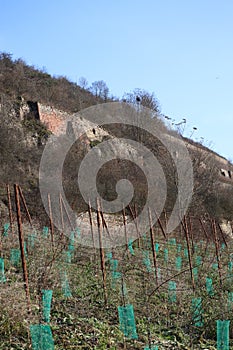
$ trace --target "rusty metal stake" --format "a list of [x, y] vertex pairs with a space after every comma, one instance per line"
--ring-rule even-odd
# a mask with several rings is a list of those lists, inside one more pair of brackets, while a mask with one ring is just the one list
[[19, 190], [19, 193], [23, 203], [24, 208], [26, 212], [30, 225], [32, 226], [32, 220], [27, 206], [22, 190], [20, 186], [18, 186]]
[[184, 230], [187, 246], [188, 251], [188, 255], [190, 271], [191, 278], [193, 290], [195, 290], [195, 284], [193, 271], [192, 262], [191, 250], [190, 243], [188, 228], [187, 221], [186, 222], [186, 218], [184, 215], [184, 223], [181, 219], [181, 223]]
[[23, 272], [23, 277], [25, 290], [26, 294], [28, 311], [29, 315], [31, 313], [30, 298], [29, 284], [27, 268], [25, 255], [24, 248], [24, 236], [22, 223], [21, 210], [20, 205], [19, 190], [19, 186], [16, 184], [14, 184], [15, 199], [17, 214], [18, 231], [19, 235], [19, 241], [20, 245], [21, 257]]
[[154, 233], [153, 229], [153, 225], [152, 221], [150, 208], [148, 208], [148, 213], [150, 228], [151, 247], [152, 247], [153, 260], [154, 264], [155, 272], [156, 286], [158, 286], [158, 273], [157, 262], [157, 258], [155, 248]]
[[[165, 239], [167, 242], [167, 236], [162, 224], [160, 217], [159, 218], [156, 212], [155, 213], [155, 214], [157, 218], [157, 220], [159, 224], [160, 228]], [[167, 221], [167, 216], [166, 216], [165, 221], [166, 223]], [[165, 210], [165, 216], [166, 214], [166, 212]], [[167, 228], [167, 223], [166, 226]]]
[[99, 245], [100, 257], [102, 276], [103, 281], [103, 285], [104, 299], [106, 305], [107, 303], [107, 296], [106, 279], [105, 260], [104, 252], [102, 242], [102, 228], [101, 221], [100, 208], [100, 204], [98, 198], [97, 201], [97, 221], [99, 237]]

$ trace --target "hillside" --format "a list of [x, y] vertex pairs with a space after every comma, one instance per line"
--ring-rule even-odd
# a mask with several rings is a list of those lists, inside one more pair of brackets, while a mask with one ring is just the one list
[[[0, 349], [60, 350], [64, 349], [103, 350], [135, 349], [154, 350], [179, 349], [183, 350], [216, 349], [216, 321], [232, 319], [232, 253], [231, 226], [233, 219], [233, 168], [231, 163], [203, 145], [186, 138], [167, 127], [154, 95], [138, 89], [125, 95], [122, 101], [110, 98], [104, 84], [94, 84], [97, 90], [82, 88], [63, 77], [52, 77], [47, 73], [18, 60], [13, 61], [9, 54], [3, 53], [0, 57], [0, 222], [2, 228], [0, 246], [1, 251], [0, 264]], [[102, 200], [99, 205], [116, 201], [121, 189], [117, 185], [123, 178], [129, 181], [121, 183], [123, 195], [127, 192], [124, 187], [130, 182], [134, 190], [129, 204], [123, 209], [122, 205], [128, 196], [123, 197], [120, 208], [114, 215], [89, 208], [78, 185], [78, 177], [84, 168], [83, 180], [90, 197], [95, 191], [95, 185]], [[173, 214], [180, 188], [180, 173], [184, 178], [191, 177], [193, 172], [193, 192], [185, 215], [171, 233], [166, 229]], [[157, 217], [156, 209], [146, 211], [146, 217], [150, 224], [145, 230], [141, 230], [141, 222], [136, 220], [143, 212], [148, 196], [154, 200], [149, 203], [163, 204], [158, 221], [151, 226], [151, 218]], [[13, 186], [18, 183], [23, 192], [26, 204], [21, 199], [22, 225], [17, 227], [16, 203]], [[60, 175], [57, 160], [62, 154], [64, 144], [68, 148]], [[192, 181], [187, 181], [181, 204], [186, 203]], [[44, 186], [42, 179], [55, 191], [40, 193], [39, 185]], [[12, 203], [13, 222], [9, 222], [8, 203]], [[86, 156], [89, 160], [88, 167], [82, 168]], [[111, 122], [101, 123], [104, 114]], [[116, 122], [109, 117], [115, 109]], [[73, 221], [73, 213], [78, 214], [79, 221]], [[30, 224], [26, 207], [33, 218]], [[160, 166], [154, 167], [154, 157]], [[9, 201], [6, 185], [11, 192]], [[96, 183], [91, 180], [96, 173]], [[43, 161], [47, 151], [49, 156]], [[165, 189], [166, 195], [160, 195]]]
[[[1, 102], [0, 106], [1, 128], [0, 146], [1, 150], [1, 172], [0, 176], [2, 185], [1, 198], [6, 204], [5, 184], [20, 183], [26, 193], [31, 209], [32, 215], [37, 214], [43, 215], [43, 208], [41, 204], [38, 186], [38, 174], [39, 164], [46, 141], [51, 133], [55, 133], [59, 126], [76, 113], [81, 110], [96, 104], [112, 101], [101, 97], [69, 81], [63, 77], [52, 77], [47, 73], [28, 65], [20, 59], [13, 61], [9, 54], [2, 53], [0, 57], [0, 88]], [[192, 204], [190, 208], [191, 212], [206, 215], [207, 214], [220, 219], [231, 219], [232, 203], [226, 192], [232, 191], [231, 180], [231, 163], [202, 145], [198, 144], [191, 140], [184, 139], [188, 146], [193, 162], [195, 185]], [[82, 158], [90, 148], [99, 143], [103, 137], [129, 137], [133, 140], [137, 140], [135, 130], [125, 127], [120, 129], [114, 125], [105, 127], [105, 135], [99, 136], [89, 132], [85, 141], [76, 145], [70, 153], [71, 160], [66, 169], [72, 170], [72, 153], [75, 154], [77, 164], [76, 172]], [[169, 172], [174, 165], [166, 149], [156, 140], [140, 132], [146, 146], [154, 152], [164, 167], [169, 188], [166, 206], [167, 213], [172, 209], [176, 192], [176, 186]], [[113, 178], [110, 164], [101, 175], [101, 184], [105, 183], [101, 192], [106, 191], [106, 183], [109, 183], [106, 195], [110, 198], [114, 197], [114, 184], [119, 178], [123, 178], [129, 171], [128, 164], [120, 163], [117, 172]], [[155, 110], [154, 122], [165, 132], [176, 136], [175, 132], [167, 129], [158, 111], [158, 102], [150, 95], [145, 92], [141, 97], [141, 101]], [[78, 191], [68, 190], [71, 203], [79, 203], [79, 205], [74, 204], [79, 213], [87, 208]], [[139, 198], [143, 204], [145, 195], [145, 189], [141, 175], [137, 181], [138, 195], [132, 204], [137, 203]], [[133, 102], [135, 95], [129, 93], [124, 95], [129, 102]], [[138, 88], [137, 97], [142, 92]], [[130, 173], [135, 174], [133, 167]], [[225, 184], [226, 189], [222, 184], [219, 188], [219, 183]], [[199, 165], [206, 163], [204, 167]], [[166, 168], [170, 170], [166, 174]], [[131, 175], [131, 180], [135, 181]]]

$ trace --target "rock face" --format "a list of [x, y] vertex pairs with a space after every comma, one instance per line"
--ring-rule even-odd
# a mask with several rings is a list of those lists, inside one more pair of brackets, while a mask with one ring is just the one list
[[[114, 137], [112, 131], [103, 127], [96, 125], [85, 118], [85, 112], [83, 118], [81, 112], [73, 115], [61, 110], [59, 110], [50, 106], [46, 106], [38, 102], [25, 101], [21, 100], [18, 109], [15, 113], [21, 121], [33, 116], [36, 121], [43, 125], [53, 134], [57, 136], [66, 135], [70, 137], [74, 140], [79, 140], [79, 150], [82, 149], [87, 152], [92, 148], [96, 154], [96, 158], [100, 160], [105, 158], [105, 150], [103, 144], [106, 140], [108, 147], [107, 152], [112, 154], [113, 158], [122, 158], [129, 159], [133, 162], [137, 161], [139, 165], [145, 165], [146, 161], [143, 156], [140, 158], [140, 152], [126, 141], [124, 141], [124, 137]], [[200, 176], [199, 181], [202, 182], [202, 175], [206, 175], [210, 170], [210, 163], [206, 161], [211, 158], [212, 165], [218, 172], [218, 185], [228, 188], [233, 185], [233, 166], [228, 160], [220, 156], [216, 153], [201, 145], [188, 139], [184, 139], [192, 159], [200, 159], [196, 166], [200, 168]], [[36, 145], [38, 134], [31, 132], [30, 136], [27, 140], [27, 146]], [[169, 140], [174, 139], [174, 151], [179, 158], [176, 145], [180, 141], [175, 137], [168, 134]], [[230, 231], [226, 234], [232, 234], [230, 230], [229, 224], [223, 223], [223, 231]], [[44, 139], [43, 144], [47, 142]]]
[[37, 103], [38, 107], [39, 118], [40, 122], [46, 126], [53, 134], [57, 135], [65, 125], [66, 124], [66, 120], [68, 119], [70, 115], [66, 112], [55, 109], [54, 108], [49, 106], [45, 106], [39, 103]]
[[[28, 114], [34, 115], [35, 120], [39, 121], [51, 132], [55, 135], [58, 136], [65, 133], [71, 135], [77, 139], [77, 138], [87, 147], [93, 147], [104, 140], [112, 138], [111, 135], [102, 128], [97, 126], [77, 115], [74, 126], [74, 117], [71, 122], [67, 122], [67, 120], [71, 119], [72, 115], [64, 111], [59, 110], [50, 106], [46, 106], [38, 102], [26, 101], [21, 99], [18, 110], [14, 112], [23, 120]], [[218, 169], [219, 177], [220, 181], [223, 186], [232, 185], [233, 183], [233, 166], [228, 160], [207, 148], [187, 139], [186, 142], [189, 150], [202, 154], [209, 153], [214, 160]], [[119, 151], [128, 153], [125, 147], [125, 142], [119, 142]], [[203, 161], [202, 167], [207, 168]], [[133, 152], [132, 148], [129, 152]], [[177, 139], [174, 144], [178, 141]]]

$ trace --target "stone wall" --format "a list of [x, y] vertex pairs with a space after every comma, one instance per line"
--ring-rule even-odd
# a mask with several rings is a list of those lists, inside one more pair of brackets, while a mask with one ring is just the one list
[[43, 124], [53, 133], [57, 135], [58, 135], [63, 132], [64, 132], [64, 128], [66, 127], [66, 122], [69, 117], [69, 114], [63, 111], [58, 110], [53, 108], [53, 107], [43, 105], [39, 103], [38, 102], [38, 106], [39, 118], [42, 124]]

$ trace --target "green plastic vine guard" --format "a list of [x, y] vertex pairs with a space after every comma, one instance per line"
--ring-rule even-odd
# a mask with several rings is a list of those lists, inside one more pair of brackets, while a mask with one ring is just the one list
[[133, 305], [129, 304], [128, 305], [122, 306], [118, 306], [118, 313], [119, 317], [120, 329], [123, 333], [125, 337], [132, 339], [137, 339], [138, 337], [137, 333], [136, 328], [134, 313]]
[[68, 251], [69, 251], [73, 254], [75, 248], [74, 244], [75, 240], [75, 235], [74, 231], [71, 231], [69, 239]]
[[192, 301], [192, 311], [194, 326], [197, 327], [201, 327], [203, 326], [202, 315], [203, 312], [202, 307], [202, 298], [193, 298]]
[[228, 310], [232, 310], [233, 304], [233, 292], [228, 292]]
[[44, 226], [42, 230], [42, 233], [44, 237], [48, 237], [49, 232], [49, 228], [46, 226]]
[[75, 241], [75, 232], [73, 231], [70, 232], [69, 241], [71, 245], [74, 245]]
[[169, 281], [168, 284], [168, 301], [172, 303], [175, 303], [177, 299], [176, 298], [176, 282], [172, 281]]
[[194, 280], [197, 281], [198, 279], [198, 267], [194, 267], [196, 268], [193, 268], [193, 272]]
[[182, 264], [182, 260], [181, 256], [177, 256], [179, 257], [176, 257], [176, 269], [177, 271], [181, 271]]
[[69, 284], [66, 272], [64, 272], [62, 273], [61, 274], [62, 283], [61, 281], [62, 289], [64, 297], [72, 297], [72, 295]]
[[173, 238], [169, 239], [169, 241], [170, 245], [175, 246], [176, 246], [176, 238]]
[[232, 272], [233, 262], [231, 261], [229, 261], [228, 264], [228, 271], [231, 272]]
[[186, 247], [184, 250], [184, 256], [187, 260], [188, 258], [189, 255], [188, 254], [188, 249]]
[[183, 246], [179, 243], [178, 245], [177, 243], [177, 252], [178, 254], [181, 253], [182, 247]]
[[213, 283], [211, 278], [207, 277], [206, 278], [206, 287], [207, 293], [211, 296], [215, 295], [214, 294]]
[[218, 269], [218, 263], [213, 263], [212, 266], [213, 269], [216, 270]]
[[35, 350], [54, 350], [54, 343], [51, 329], [49, 325], [44, 325], [41, 324], [37, 325], [31, 325], [30, 328], [30, 332], [32, 343], [32, 349]]
[[106, 259], [107, 261], [111, 261], [112, 257], [112, 252], [107, 252], [106, 255]]
[[225, 243], [222, 243], [221, 248], [221, 250], [225, 250], [226, 246]]
[[133, 247], [133, 239], [129, 239], [128, 246], [128, 248], [131, 254], [134, 255], [135, 255]]
[[34, 248], [36, 240], [36, 236], [37, 237], [35, 233], [31, 233], [33, 234], [29, 234], [27, 238], [28, 245], [30, 248]]
[[152, 270], [149, 254], [149, 251], [144, 251], [142, 252], [143, 256], [143, 262], [146, 267], [148, 273], [149, 271], [149, 273], [153, 272], [153, 268]]
[[3, 229], [3, 236], [6, 237], [8, 236], [8, 231], [10, 227], [10, 225], [11, 224], [8, 223], [4, 224]]
[[111, 259], [110, 263], [110, 267], [112, 275], [113, 280], [117, 280], [117, 279], [121, 278], [121, 273], [117, 271], [118, 267], [118, 260], [116, 259]]
[[151, 346], [153, 347], [146, 346], [145, 348], [144, 346], [144, 350], [159, 350], [158, 346]]
[[229, 331], [230, 321], [228, 320], [217, 320], [217, 350], [229, 350]]
[[5, 274], [4, 269], [4, 259], [2, 258], [0, 258], [0, 283], [2, 283], [6, 282]]
[[199, 266], [202, 264], [202, 257], [200, 256], [196, 256], [195, 261], [196, 265]]
[[168, 260], [168, 250], [166, 247], [164, 250], [164, 260], [167, 264]]
[[52, 298], [52, 290], [42, 290], [42, 309], [43, 321], [49, 323], [50, 321], [50, 314]]
[[160, 247], [159, 243], [156, 242], [155, 245], [155, 250], [157, 254], [159, 251], [159, 247]]
[[68, 247], [68, 251], [72, 254], [74, 253], [74, 249], [75, 249], [74, 245], [69, 243]]
[[21, 254], [19, 249], [11, 249], [10, 252], [10, 262], [11, 262], [13, 266], [18, 267], [20, 262], [20, 256]]

